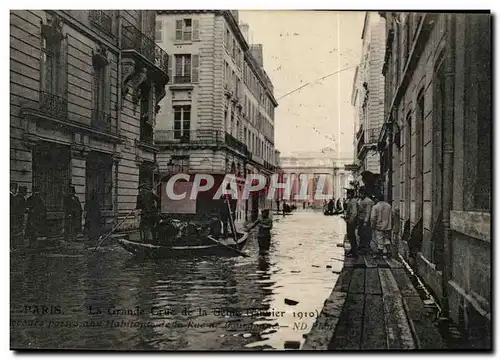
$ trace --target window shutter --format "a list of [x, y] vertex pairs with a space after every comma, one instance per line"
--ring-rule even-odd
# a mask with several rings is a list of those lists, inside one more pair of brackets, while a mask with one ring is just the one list
[[61, 44], [60, 63], [62, 68], [61, 71], [61, 75], [59, 78], [60, 84], [59, 88], [61, 92], [61, 96], [65, 99], [67, 99], [68, 91], [68, 66], [69, 68], [68, 61], [68, 37], [67, 35], [62, 39]]
[[106, 114], [105, 116], [109, 116], [110, 122], [109, 126], [112, 128], [109, 130], [114, 130], [115, 128], [113, 121], [112, 111], [111, 100], [111, 73], [110, 64], [109, 64], [105, 66], [104, 75], [105, 75], [104, 86], [104, 110]]
[[199, 40], [200, 33], [199, 28], [199, 20], [193, 20], [193, 34], [192, 38], [194, 41]]
[[179, 40], [178, 41], [182, 40], [182, 34], [183, 21], [181, 20], [176, 20], [175, 35], [175, 40]]
[[168, 61], [167, 74], [169, 79], [168, 80], [169, 82], [173, 82], [172, 75], [172, 69], [174, 58], [173, 54], [168, 56]]
[[197, 83], [199, 80], [199, 55], [192, 55], [192, 81], [193, 83]]

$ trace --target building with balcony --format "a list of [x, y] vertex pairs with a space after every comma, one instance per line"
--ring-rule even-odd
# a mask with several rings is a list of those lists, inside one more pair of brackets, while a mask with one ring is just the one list
[[359, 167], [355, 174], [359, 177], [365, 171], [369, 171], [375, 174], [380, 174], [380, 162], [377, 150], [377, 143], [380, 130], [384, 121], [384, 78], [381, 72], [384, 58], [385, 40], [385, 20], [376, 13], [367, 12], [362, 33], [362, 56], [355, 73], [351, 98], [351, 103], [355, 108], [356, 123], [354, 153]]
[[[153, 143], [152, 131], [159, 102], [166, 94], [165, 88], [168, 78], [168, 55], [154, 43], [155, 12], [138, 10], [71, 10], [65, 11], [18, 10], [10, 12], [10, 138], [11, 180], [27, 187], [29, 192], [38, 187], [47, 207], [49, 235], [58, 235], [63, 229], [62, 199], [70, 184], [74, 186], [83, 206], [92, 191], [96, 191], [107, 225], [126, 216], [135, 208], [139, 182], [152, 182], [157, 149]], [[123, 229], [136, 228], [138, 219], [131, 217], [122, 224]]]
[[[161, 104], [161, 109], [157, 117], [155, 136], [155, 144], [160, 150], [158, 158], [160, 172], [167, 171], [168, 164], [176, 164], [178, 169], [192, 174], [207, 173], [215, 175], [219, 181], [227, 173], [232, 173], [242, 180], [250, 173], [272, 174], [277, 164], [274, 142], [274, 109], [278, 105], [273, 94], [273, 86], [263, 67], [262, 58], [262, 45], [247, 44], [248, 25], [238, 23], [238, 11], [158, 11], [156, 25], [156, 41], [172, 58], [169, 69], [172, 81], [168, 85], [168, 95]], [[255, 217], [260, 207], [273, 205], [265, 202], [265, 195], [261, 194], [238, 204], [237, 220], [242, 220], [250, 214]], [[197, 212], [208, 213], [214, 204], [201, 195], [197, 202]]]
[[381, 164], [387, 196], [394, 209], [394, 225], [393, 238], [403, 256], [435, 296], [443, 310], [442, 315], [453, 320], [466, 335], [473, 347], [491, 349], [491, 261], [492, 147], [491, 74], [491, 14], [391, 13], [381, 13], [386, 19], [387, 41], [383, 71], [386, 81], [386, 118], [380, 137]]

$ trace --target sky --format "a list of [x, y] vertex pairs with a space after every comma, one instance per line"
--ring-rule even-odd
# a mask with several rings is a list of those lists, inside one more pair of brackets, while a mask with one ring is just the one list
[[[361, 58], [361, 36], [365, 12], [353, 12], [292, 10], [247, 10], [239, 12], [239, 20], [250, 25], [250, 42], [263, 44], [263, 56], [264, 68], [274, 84], [274, 93], [279, 105], [275, 113], [275, 147], [280, 151], [282, 156], [288, 156], [295, 152], [318, 151], [326, 147], [334, 148], [342, 155], [352, 156], [354, 129], [353, 124], [354, 110], [350, 103], [355, 69]], [[309, 82], [312, 84], [280, 99], [283, 95]], [[313, 82], [317, 79], [349, 67], [337, 74], [328, 77], [318, 82]]]

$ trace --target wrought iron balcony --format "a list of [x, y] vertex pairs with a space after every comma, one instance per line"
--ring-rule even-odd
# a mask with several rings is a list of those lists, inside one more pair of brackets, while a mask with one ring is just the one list
[[177, 84], [187, 84], [191, 83], [191, 76], [189, 75], [174, 75], [174, 80], [173, 82]]
[[147, 144], [153, 144], [153, 135], [154, 131], [153, 130], [153, 126], [143, 121], [140, 128], [140, 141]]
[[248, 149], [246, 145], [240, 141], [238, 140], [230, 134], [229, 133], [225, 133], [225, 143], [230, 147], [242, 153], [246, 154], [248, 153]]
[[40, 92], [40, 110], [41, 110], [49, 114], [59, 118], [67, 118], [68, 110], [68, 105], [67, 98], [47, 92]]
[[210, 129], [204, 130], [199, 130], [156, 130], [154, 136], [155, 144], [204, 144], [208, 145], [215, 144], [221, 144], [223, 141], [223, 139], [220, 131]]
[[123, 19], [122, 32], [122, 51], [134, 51], [139, 54], [152, 63], [164, 73], [168, 74], [168, 54], [157, 45], [154, 40], [150, 38], [131, 23]]
[[101, 10], [90, 10], [89, 13], [89, 19], [92, 24], [111, 34], [112, 34], [112, 19], [105, 11]]
[[378, 141], [381, 130], [380, 126], [379, 128], [377, 128], [367, 129], [366, 133], [367, 137], [366, 139], [366, 143], [371, 143], [369, 144], [377, 143]]
[[98, 109], [93, 109], [92, 112], [92, 118], [91, 125], [96, 128], [102, 130], [109, 132], [114, 132], [115, 129], [112, 125], [111, 114], [101, 111]]

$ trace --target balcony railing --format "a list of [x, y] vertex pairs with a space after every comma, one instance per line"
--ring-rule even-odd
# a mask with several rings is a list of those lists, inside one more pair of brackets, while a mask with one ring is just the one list
[[140, 130], [140, 140], [141, 142], [149, 144], [153, 144], [153, 127], [149, 124], [145, 122], [144, 121], [141, 125]]
[[136, 27], [127, 21], [123, 19], [122, 36], [122, 50], [134, 50], [148, 60], [153, 63], [165, 73], [168, 73], [168, 54], [157, 45], [154, 40], [150, 38]]
[[51, 115], [61, 118], [67, 118], [68, 110], [68, 105], [67, 98], [47, 92], [40, 92], [40, 110], [41, 110]]
[[187, 84], [191, 83], [191, 76], [189, 75], [181, 75], [183, 76], [178, 75], [174, 75], [174, 80], [173, 82], [177, 84]]
[[371, 129], [367, 129], [366, 134], [366, 142], [371, 144], [379, 142], [378, 141], [381, 130], [381, 128], [373, 128]]
[[98, 129], [109, 132], [113, 131], [112, 126], [111, 114], [101, 111], [98, 109], [94, 109], [92, 112], [92, 120], [91, 122], [92, 126]]
[[89, 13], [89, 19], [92, 24], [111, 34], [112, 32], [112, 19], [105, 11], [101, 10], [90, 10]]
[[192, 144], [219, 144], [223, 143], [224, 137], [223, 139], [222, 134], [220, 131], [208, 129], [209, 130], [183, 130], [185, 131], [177, 130], [156, 130], [154, 137], [155, 143], [160, 144], [181, 144], [185, 143]]
[[230, 147], [245, 154], [247, 154], [248, 150], [247, 146], [245, 144], [238, 140], [230, 134], [229, 133], [225, 133], [225, 143]]

